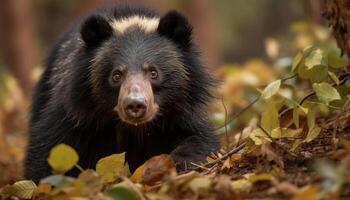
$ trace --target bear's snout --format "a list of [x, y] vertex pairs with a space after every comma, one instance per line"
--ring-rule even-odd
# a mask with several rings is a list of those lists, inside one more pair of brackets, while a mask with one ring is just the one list
[[118, 114], [121, 120], [125, 122], [130, 124], [135, 125], [143, 124], [152, 120], [157, 114], [158, 110], [158, 106], [154, 100], [154, 96], [151, 84], [149, 80], [141, 74], [132, 74], [126, 77], [124, 82], [122, 84], [119, 92], [118, 103], [114, 109]]
[[137, 94], [133, 94], [126, 97], [125, 102], [125, 111], [129, 118], [133, 118], [135, 119], [144, 117], [147, 109], [147, 106], [146, 99], [142, 94], [138, 93]]

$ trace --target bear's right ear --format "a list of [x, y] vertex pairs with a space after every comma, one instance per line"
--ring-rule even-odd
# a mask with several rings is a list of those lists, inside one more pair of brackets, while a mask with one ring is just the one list
[[161, 18], [158, 27], [157, 32], [161, 35], [166, 37], [174, 42], [181, 48], [184, 50], [188, 49], [190, 47], [192, 38], [192, 26], [190, 25], [185, 17], [176, 11], [172, 10], [174, 11], [169, 11], [166, 15]]
[[113, 35], [113, 30], [112, 28], [106, 19], [100, 16], [92, 16], [88, 18], [87, 18], [83, 24], [80, 32], [83, 40], [88, 48], [93, 48], [98, 46], [104, 41]]

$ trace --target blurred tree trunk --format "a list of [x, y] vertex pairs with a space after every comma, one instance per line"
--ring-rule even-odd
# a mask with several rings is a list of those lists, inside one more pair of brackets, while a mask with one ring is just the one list
[[194, 25], [194, 33], [198, 41], [197, 42], [202, 52], [202, 56], [204, 61], [210, 68], [217, 67], [220, 65], [220, 60], [219, 55], [220, 55], [216, 40], [215, 41], [217, 28], [214, 23], [215, 17], [213, 7], [210, 0], [187, 0], [183, 2], [184, 9], [192, 25]]
[[350, 56], [350, 1], [348, 0], [325, 0], [324, 3], [324, 14], [323, 12], [324, 17], [328, 20], [330, 25], [332, 29], [333, 35], [335, 38], [337, 42], [337, 44], [343, 53], [345, 53], [349, 58]]
[[316, 24], [320, 24], [322, 23], [321, 8], [321, 1], [317, 0], [318, 1], [312, 0], [308, 0], [306, 8], [308, 8], [308, 13], [311, 21]]
[[33, 84], [31, 78], [31, 72], [33, 68], [37, 63], [37, 53], [34, 39], [33, 20], [31, 10], [31, 1], [25, 0], [2, 0], [0, 8], [0, 29], [3, 39], [2, 50], [3, 52], [5, 65], [9, 68], [9, 71], [13, 74], [26, 97], [30, 96], [32, 92], [32, 88]]

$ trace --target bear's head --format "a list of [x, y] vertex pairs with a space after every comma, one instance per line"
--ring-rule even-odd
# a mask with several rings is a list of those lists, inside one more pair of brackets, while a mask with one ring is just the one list
[[80, 31], [81, 37], [84, 44], [84, 50], [93, 56], [89, 62], [90, 72], [88, 78], [90, 83], [92, 95], [95, 99], [96, 104], [101, 110], [114, 111], [121, 121], [134, 125], [144, 124], [151, 121], [167, 112], [177, 112], [183, 107], [183, 103], [188, 103], [187, 97], [190, 96], [189, 70], [185, 58], [191, 51], [192, 46], [191, 35], [192, 29], [185, 17], [175, 11], [170, 11], [162, 17], [154, 16], [132, 15], [125, 17], [115, 19], [111, 19], [104, 16], [94, 15], [87, 18], [82, 25]]

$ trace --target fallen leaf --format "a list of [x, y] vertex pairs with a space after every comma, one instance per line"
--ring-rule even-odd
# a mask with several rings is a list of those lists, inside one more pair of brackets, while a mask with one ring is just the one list
[[125, 159], [125, 153], [122, 153], [118, 154], [114, 154], [110, 156], [105, 157], [99, 160], [96, 165], [96, 171], [99, 175], [101, 177], [102, 181], [107, 183], [112, 182], [116, 180], [118, 176], [122, 175], [125, 170], [125, 165], [124, 167]]
[[197, 177], [193, 179], [186, 185], [192, 190], [192, 191], [198, 194], [208, 193], [209, 189], [210, 189], [211, 183], [210, 179], [206, 177]]
[[319, 190], [319, 188], [320, 187], [312, 185], [314, 186], [307, 186], [303, 188], [298, 192], [297, 193], [294, 197], [293, 200], [313, 200], [317, 199], [316, 197]]
[[149, 185], [153, 185], [158, 183], [158, 182], [163, 180], [164, 177], [174, 172], [176, 172], [176, 167], [174, 162], [171, 156], [167, 154], [160, 154], [162, 155], [155, 156], [145, 162], [144, 167], [144, 169], [142, 175], [142, 183]]
[[31, 199], [33, 196], [34, 192], [37, 188], [36, 184], [32, 181], [28, 180], [22, 180], [17, 182], [13, 184], [14, 191], [13, 195], [19, 198], [24, 199]]
[[124, 185], [121, 185], [123, 182], [119, 184], [110, 189], [106, 192], [108, 196], [112, 198], [114, 200], [139, 200], [139, 199], [136, 193], [131, 189]]
[[251, 189], [252, 187], [252, 183], [246, 179], [241, 179], [233, 181], [232, 180], [231, 185], [233, 190], [236, 191], [248, 193]]
[[60, 173], [64, 173], [73, 168], [77, 163], [79, 159], [79, 157], [76, 151], [71, 147], [65, 144], [59, 144], [51, 149], [50, 154], [48, 158], [48, 162], [54, 171]]

